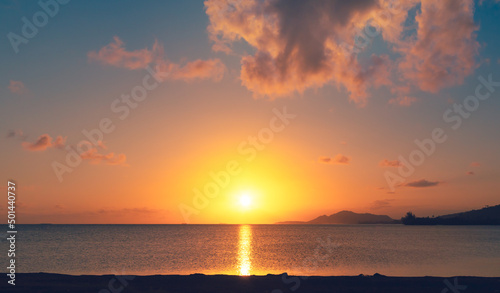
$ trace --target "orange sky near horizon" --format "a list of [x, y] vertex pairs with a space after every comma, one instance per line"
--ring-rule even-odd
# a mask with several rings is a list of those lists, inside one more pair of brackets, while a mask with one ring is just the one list
[[[70, 3], [28, 43], [0, 46], [3, 69], [0, 75], [0, 126], [4, 183], [0, 183], [5, 191], [8, 178], [17, 182], [17, 215], [20, 223], [117, 224], [269, 224], [281, 221], [306, 221], [343, 210], [389, 215], [397, 220], [410, 210], [420, 216], [440, 215], [500, 204], [500, 165], [498, 132], [500, 100], [496, 91], [500, 79], [497, 22], [500, 4], [463, 0], [451, 1], [409, 0], [396, 9], [389, 0], [325, 1], [305, 6], [309, 1], [294, 3], [281, 0], [249, 1], [208, 0], [202, 1], [124, 3], [119, 9], [113, 4]], [[0, 32], [21, 32], [19, 21], [23, 15], [31, 15], [39, 9], [34, 3], [24, 3], [10, 14], [2, 10]], [[377, 26], [380, 30], [361, 47], [359, 28], [369, 35]], [[92, 16], [92, 23], [82, 22], [82, 10]], [[76, 164], [68, 163], [68, 155], [76, 150]], [[346, 45], [359, 47], [348, 54], [341, 49]], [[391, 22], [381, 20], [380, 15], [391, 14]], [[6, 202], [0, 202], [0, 212], [6, 211]], [[74, 29], [70, 37], [66, 28]]]

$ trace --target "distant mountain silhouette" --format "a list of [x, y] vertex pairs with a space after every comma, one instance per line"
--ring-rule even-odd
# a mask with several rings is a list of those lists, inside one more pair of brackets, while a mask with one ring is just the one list
[[403, 224], [408, 225], [500, 225], [500, 205], [490, 207], [486, 207], [482, 209], [465, 212], [446, 215], [431, 218], [429, 217], [422, 218], [416, 217], [413, 213], [409, 212], [401, 220]]
[[393, 219], [386, 215], [376, 215], [367, 213], [363, 214], [360, 214], [349, 211], [342, 211], [335, 214], [329, 216], [325, 215], [320, 216], [310, 221], [305, 222], [295, 221], [278, 222], [277, 224], [397, 224], [402, 222]]

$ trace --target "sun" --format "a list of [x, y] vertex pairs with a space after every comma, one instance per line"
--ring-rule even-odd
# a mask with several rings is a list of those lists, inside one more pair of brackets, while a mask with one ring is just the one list
[[239, 196], [239, 203], [240, 207], [247, 209], [249, 209], [252, 205], [252, 195], [247, 192], [243, 193]]

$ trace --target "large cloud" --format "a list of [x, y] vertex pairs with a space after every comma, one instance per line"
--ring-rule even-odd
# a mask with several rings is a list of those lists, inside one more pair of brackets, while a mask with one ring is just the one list
[[439, 1], [429, 0], [421, 0], [421, 12], [415, 17], [418, 24], [417, 36], [406, 43], [399, 43], [398, 48], [405, 58], [399, 64], [399, 68], [405, 78], [418, 85], [421, 90], [432, 92], [436, 92], [445, 87], [461, 84], [466, 76], [470, 75], [477, 66], [475, 58], [479, 48], [475, 32], [479, 28], [474, 22], [474, 2], [470, 0], [443, 0]]
[[222, 62], [218, 59], [200, 60], [200, 59], [182, 64], [172, 63], [166, 58], [163, 46], [157, 40], [153, 45], [152, 49], [144, 48], [139, 50], [127, 51], [124, 43], [119, 37], [115, 36], [112, 42], [102, 48], [98, 51], [92, 51], [88, 53], [89, 60], [98, 62], [102, 64], [133, 70], [146, 68], [149, 65], [156, 67], [158, 71], [162, 74], [161, 78], [168, 79], [188, 81], [199, 79], [212, 79], [217, 81], [222, 78], [226, 68]]
[[[473, 0], [422, 1], [410, 0], [401, 2], [389, 0], [265, 0], [261, 1], [245, 0], [205, 0], [205, 6], [210, 22], [208, 29], [214, 50], [232, 53], [232, 43], [243, 40], [255, 49], [255, 53], [241, 57], [241, 83], [258, 96], [279, 97], [332, 83], [345, 89], [355, 102], [362, 104], [367, 100], [369, 87], [389, 85], [394, 88], [417, 87], [426, 91], [436, 91], [442, 87], [458, 84], [475, 68], [475, 56], [478, 46], [473, 32], [477, 29], [473, 21]], [[361, 58], [356, 54], [346, 54], [345, 46], [358, 46], [354, 51], [360, 51], [368, 45], [358, 43], [366, 33], [359, 33], [365, 29], [372, 32], [381, 31], [383, 38], [394, 52], [406, 56], [392, 59], [385, 55], [373, 55], [368, 58]], [[411, 35], [407, 26], [409, 10], [421, 3], [421, 10], [415, 19], [417, 32]]]

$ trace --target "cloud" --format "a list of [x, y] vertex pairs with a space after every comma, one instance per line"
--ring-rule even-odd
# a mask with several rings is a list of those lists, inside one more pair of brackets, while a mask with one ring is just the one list
[[383, 159], [379, 164], [379, 166], [384, 167], [400, 167], [404, 165], [398, 160], [395, 160], [391, 161], [387, 159]]
[[90, 61], [95, 61], [103, 64], [132, 70], [143, 69], [150, 65], [156, 67], [157, 71], [161, 73], [161, 78], [165, 79], [189, 81], [197, 79], [211, 79], [215, 81], [221, 80], [226, 70], [225, 66], [219, 59], [197, 60], [183, 64], [178, 64], [170, 62], [165, 56], [164, 47], [156, 39], [151, 49], [146, 48], [133, 51], [126, 51], [124, 42], [119, 37], [115, 36], [112, 42], [102, 48], [98, 51], [92, 51], [87, 54]]
[[63, 149], [64, 148], [66, 143], [67, 137], [57, 136], [52, 146], [55, 148]]
[[418, 188], [433, 187], [438, 185], [442, 182], [436, 181], [430, 181], [423, 179], [422, 180], [414, 181], [408, 183], [403, 186]]
[[130, 69], [132, 70], [137, 69], [141, 69], [147, 67], [153, 60], [153, 54], [155, 53], [147, 49], [148, 48], [132, 51], [127, 51], [124, 47], [124, 43], [118, 36], [113, 37], [113, 42], [101, 48], [98, 52], [92, 51], [88, 53], [88, 58], [99, 62], [103, 64], [110, 65], [117, 67]]
[[[209, 60], [198, 60], [190, 62], [183, 66], [176, 64], [170, 64], [170, 75], [172, 79], [177, 80], [190, 81], [196, 79], [212, 79], [215, 81], [220, 81], [222, 78], [226, 69], [223, 63], [218, 59], [213, 59]], [[165, 71], [160, 70], [161, 73]]]
[[294, 92], [303, 92], [308, 88], [317, 88], [332, 82], [339, 86], [343, 86], [350, 93], [351, 99], [361, 103], [367, 96], [366, 89], [371, 85], [386, 84], [390, 65], [387, 56], [373, 56], [362, 66], [357, 59], [346, 56], [336, 42], [337, 38], [345, 37], [347, 31], [353, 31], [355, 23], [366, 22], [377, 5], [375, 0], [341, 1], [289, 1], [285, 0], [269, 1], [250, 1], [206, 0], [205, 7], [211, 23], [208, 28], [211, 39], [214, 43], [213, 50], [218, 51], [231, 52], [231, 46], [234, 41], [244, 40], [257, 50], [255, 54], [243, 56], [241, 60], [241, 76], [242, 84], [258, 95], [272, 98], [289, 95]]
[[108, 149], [107, 148], [107, 147], [104, 143], [103, 141], [98, 141], [97, 144], [97, 146], [104, 150]]
[[469, 165], [472, 167], [479, 167], [482, 165], [478, 162], [473, 162]]
[[100, 154], [97, 149], [98, 148], [92, 148], [87, 151], [79, 155], [84, 160], [88, 160], [93, 164], [101, 164], [114, 165], [129, 166], [126, 162], [126, 155], [124, 154], [116, 154], [112, 152], [111, 152], [107, 154]]
[[130, 215], [132, 214], [147, 215], [159, 213], [164, 213], [168, 212], [167, 210], [159, 209], [153, 209], [145, 207], [141, 208], [133, 208], [113, 209], [100, 209], [96, 212], [92, 213], [101, 214], [122, 215]]
[[337, 154], [334, 158], [324, 156], [319, 158], [318, 160], [320, 163], [329, 164], [336, 164], [349, 165], [351, 160], [351, 158], [341, 154]]
[[[479, 46], [474, 32], [478, 29], [473, 20], [473, 0], [413, 1], [398, 2], [396, 10], [393, 0], [305, 0], [301, 1], [275, 0], [254, 1], [250, 0], [205, 0], [205, 8], [210, 22], [207, 28], [214, 50], [232, 54], [234, 42], [244, 41], [254, 49], [254, 53], [242, 56], [240, 78], [243, 84], [258, 97], [266, 96], [272, 99], [289, 95], [295, 92], [303, 93], [307, 88], [318, 88], [330, 84], [346, 90], [351, 100], [363, 106], [369, 96], [368, 89], [389, 85], [393, 88], [402, 85], [410, 85], [425, 91], [435, 92], [444, 87], [462, 83], [464, 77], [472, 73], [476, 65], [475, 58]], [[386, 55], [373, 55], [367, 58], [351, 51], [362, 52], [376, 36], [368, 40], [359, 34], [367, 28], [373, 30], [377, 28], [393, 54], [393, 59]], [[415, 20], [416, 32], [412, 34], [407, 24], [409, 20], [408, 10], [422, 7]], [[413, 103], [412, 98], [397, 97], [394, 103], [405, 105]], [[346, 53], [346, 47], [358, 46]], [[360, 46], [360, 39], [367, 43]]]
[[377, 210], [391, 207], [393, 205], [390, 203], [394, 201], [394, 199], [386, 199], [384, 200], [377, 200], [373, 202], [372, 203], [370, 207], [371, 210]]
[[92, 210], [82, 211], [76, 207], [59, 204], [48, 209], [39, 207], [24, 208], [20, 211], [23, 219], [23, 223], [32, 223], [36, 224], [40, 223], [91, 224], [125, 224], [136, 223], [147, 224], [155, 224], [168, 222], [172, 220], [169, 216], [172, 214], [169, 210], [145, 207], [129, 208], [110, 208], [106, 207], [98, 210]]
[[[112, 152], [105, 154], [100, 154], [97, 148], [98, 147], [103, 150], [108, 149], [102, 141], [98, 141], [97, 147], [94, 147], [91, 143], [87, 141], [86, 143], [88, 146], [88, 150], [80, 154], [80, 157], [84, 160], [88, 160], [92, 164], [103, 164], [112, 165], [129, 166], [126, 162], [126, 154], [116, 154]], [[54, 140], [49, 134], [43, 134], [39, 136], [35, 142], [23, 142], [22, 145], [26, 150], [31, 151], [46, 151], [48, 148], [65, 149], [67, 137], [57, 136]], [[10, 131], [8, 135], [14, 135]]]
[[407, 107], [410, 106], [417, 101], [417, 99], [413, 97], [403, 96], [402, 97], [398, 97], [391, 99], [390, 99], [388, 103], [391, 104], [396, 105], [403, 106]]
[[339, 154], [335, 156], [334, 161], [338, 164], [344, 164], [348, 165], [350, 163], [351, 159], [351, 158], [341, 154]]
[[332, 163], [332, 158], [328, 157], [321, 157], [318, 159], [320, 163], [328, 164]]
[[471, 171], [469, 171], [465, 174], [470, 175], [475, 175], [475, 172]]
[[23, 142], [22, 145], [26, 150], [33, 151], [44, 151], [48, 148], [60, 148], [60, 149], [64, 148], [66, 141], [66, 137], [62, 138], [64, 137], [58, 135], [53, 143], [53, 139], [50, 135], [46, 134], [41, 134], [36, 141], [32, 143], [30, 142]]
[[24, 139], [25, 136], [24, 135], [22, 130], [9, 130], [6, 136], [6, 138], [15, 138]]
[[19, 81], [10, 80], [10, 82], [8, 88], [11, 92], [15, 94], [20, 95], [26, 92], [27, 90], [23, 82]]
[[445, 0], [441, 1], [427, 0], [421, 0], [420, 12], [414, 17], [418, 26], [417, 35], [412, 37], [407, 41], [399, 42], [396, 49], [404, 56], [399, 65], [399, 69], [403, 77], [417, 85], [421, 90], [435, 93], [443, 88], [463, 83], [465, 77], [471, 74], [477, 66], [476, 57], [480, 46], [476, 39], [476, 32], [480, 27], [474, 23], [474, 0]]

